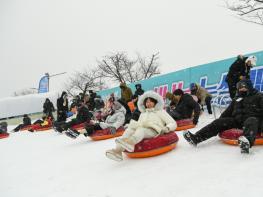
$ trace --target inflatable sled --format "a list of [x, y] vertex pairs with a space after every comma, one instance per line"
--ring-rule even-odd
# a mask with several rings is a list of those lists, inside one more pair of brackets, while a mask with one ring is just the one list
[[27, 130], [36, 131], [46, 131], [52, 129], [52, 123], [49, 124], [44, 126], [42, 126], [39, 124], [31, 125], [31, 128]]
[[32, 125], [28, 125], [23, 127], [18, 131], [29, 131], [27, 130], [31, 129]]
[[78, 124], [71, 127], [73, 129], [78, 131], [84, 129], [86, 125], [89, 125], [91, 123], [87, 122], [83, 122], [85, 123]]
[[[237, 129], [230, 129], [225, 131], [224, 131], [219, 134], [219, 136], [224, 143], [231, 145], [238, 145], [238, 138], [243, 135], [243, 130]], [[256, 139], [254, 145], [263, 145], [263, 136], [261, 134], [257, 134]]]
[[176, 131], [178, 131], [190, 129], [195, 127], [197, 125], [194, 125], [192, 119], [184, 119], [180, 120], [176, 120], [177, 126]]
[[115, 134], [111, 134], [110, 129], [108, 128], [101, 130], [96, 130], [95, 133], [94, 133], [90, 136], [89, 137], [93, 140], [95, 141], [108, 139], [111, 138], [117, 137], [122, 135], [125, 129], [122, 127], [121, 127], [118, 129], [117, 130]]
[[165, 153], [172, 150], [176, 147], [176, 143], [177, 143], [179, 139], [176, 133], [174, 132], [170, 132], [170, 133], [158, 136], [158, 137], [147, 139], [142, 140], [141, 142], [135, 145], [135, 147], [134, 152], [130, 152], [126, 151], [124, 152], [128, 157], [133, 158], [143, 158], [155, 156]]
[[0, 139], [1, 139], [9, 137], [9, 133], [0, 133]]

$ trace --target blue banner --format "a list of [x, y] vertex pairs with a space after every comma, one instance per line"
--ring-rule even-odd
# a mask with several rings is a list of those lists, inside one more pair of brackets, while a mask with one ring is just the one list
[[[176, 89], [182, 89], [186, 92], [190, 92], [189, 87], [190, 83], [194, 82], [199, 84], [206, 89], [215, 97], [219, 95], [229, 95], [228, 87], [225, 81], [226, 75], [231, 65], [236, 59], [236, 57], [197, 66], [162, 75], [159, 75], [143, 81], [136, 82], [141, 84], [144, 90], [153, 90], [158, 93], [165, 98], [166, 92], [172, 92]], [[263, 51], [259, 51], [252, 54], [248, 54], [245, 56], [254, 55], [258, 58], [257, 66], [252, 69], [250, 74], [250, 78], [252, 81], [255, 88], [262, 92], [263, 92]], [[111, 93], [113, 93], [120, 98], [120, 92], [121, 92], [119, 87], [115, 87], [110, 89], [104, 90], [98, 92], [102, 97], [104, 99], [108, 98]], [[132, 84], [127, 84], [132, 90], [134, 92], [136, 83]]]
[[38, 93], [45, 93], [49, 91], [49, 77], [50, 76], [46, 75], [44, 76], [40, 79], [39, 84]]

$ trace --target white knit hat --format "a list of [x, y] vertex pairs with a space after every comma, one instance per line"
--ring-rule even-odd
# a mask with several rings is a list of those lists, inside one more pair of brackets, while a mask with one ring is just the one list
[[250, 61], [252, 66], [256, 66], [256, 62], [257, 60], [256, 56], [252, 55], [253, 56], [249, 56], [246, 60], [245, 62], [248, 63], [246, 62]]

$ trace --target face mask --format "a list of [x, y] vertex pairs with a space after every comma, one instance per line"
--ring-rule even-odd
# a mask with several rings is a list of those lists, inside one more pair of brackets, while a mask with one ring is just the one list
[[248, 91], [240, 91], [239, 94], [240, 97], [246, 97], [248, 95]]

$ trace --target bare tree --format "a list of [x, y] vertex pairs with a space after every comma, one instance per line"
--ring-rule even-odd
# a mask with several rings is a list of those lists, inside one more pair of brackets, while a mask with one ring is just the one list
[[38, 92], [37, 89], [30, 88], [26, 88], [26, 89], [19, 90], [14, 92], [13, 95], [16, 96], [20, 96], [32, 94], [36, 94]]
[[130, 65], [129, 64], [130, 60], [128, 60], [128, 58], [125, 52], [117, 52], [116, 54], [112, 54], [102, 57], [104, 58], [100, 61], [98, 61], [98, 67], [100, 71], [102, 76], [107, 78], [111, 78], [112, 80], [120, 82], [124, 82], [125, 81], [124, 76], [126, 71], [125, 70], [126, 66], [132, 66]]
[[94, 69], [87, 71], [86, 69], [82, 71], [76, 71], [73, 76], [69, 78], [69, 80], [65, 85], [66, 91], [72, 96], [78, 92], [82, 92], [85, 96], [86, 92], [90, 89], [95, 90], [100, 90], [105, 88], [105, 85], [102, 79], [102, 77], [98, 71], [98, 69]]
[[129, 58], [125, 52], [118, 52], [103, 57], [102, 61], [98, 61], [98, 67], [101, 72], [101, 75], [106, 78], [109, 78], [114, 81], [121, 82], [130, 82], [132, 83], [139, 80], [146, 79], [147, 79], [157, 74], [160, 74], [158, 61], [159, 57], [158, 58], [159, 53], [154, 54], [148, 59], [144, 57], [142, 57], [138, 52], [137, 54], [137, 58], [133, 59]]
[[255, 23], [261, 25], [263, 25], [263, 0], [225, 0], [227, 8], [237, 13], [240, 18], [241, 19], [245, 21]]
[[159, 53], [155, 53], [157, 54], [153, 54], [147, 61], [147, 58], [143, 57], [139, 54], [137, 54], [138, 58], [139, 66], [139, 68], [137, 72], [138, 79], [137, 80], [147, 79], [150, 78], [155, 75], [160, 74], [159, 66], [160, 66], [159, 62], [158, 61], [159, 57]]

